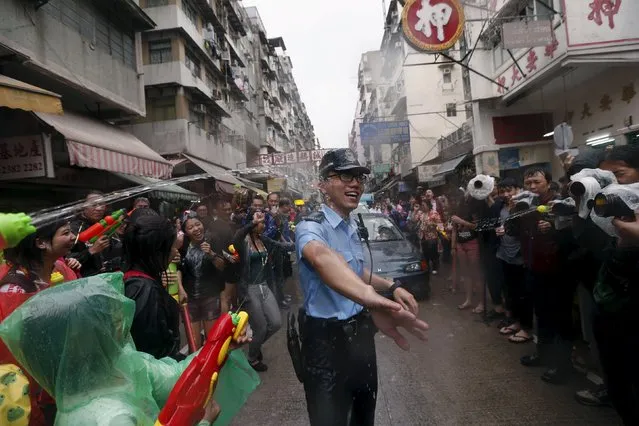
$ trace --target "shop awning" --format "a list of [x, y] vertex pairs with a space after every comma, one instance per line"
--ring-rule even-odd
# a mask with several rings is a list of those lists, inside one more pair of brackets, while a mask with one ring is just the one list
[[230, 171], [226, 170], [221, 167], [198, 158], [188, 154], [182, 154], [198, 167], [215, 179], [232, 185], [243, 185], [236, 177], [232, 175]]
[[441, 178], [442, 176], [452, 172], [456, 169], [467, 156], [466, 154], [463, 155], [444, 162], [440, 165], [439, 169], [435, 172], [433, 176], [434, 180], [439, 180], [436, 178]]
[[257, 187], [255, 182], [252, 181], [241, 177], [237, 177], [237, 178], [243, 185], [245, 187], [255, 192], [259, 195], [265, 197], [269, 196], [267, 192]]
[[390, 189], [394, 186], [400, 181], [401, 177], [402, 176], [395, 176], [383, 185], [382, 188], [375, 192], [381, 192], [386, 191]]
[[134, 136], [111, 124], [87, 117], [68, 112], [63, 115], [55, 115], [35, 112], [36, 116], [59, 132], [65, 137], [70, 158], [71, 165], [159, 179], [170, 178], [174, 166]]
[[0, 106], [34, 112], [40, 112], [54, 114], [62, 114], [63, 112], [60, 95], [0, 74]]
[[[187, 190], [177, 185], [168, 185], [159, 190], [153, 191], [149, 193], [151, 197], [171, 201], [194, 201], [199, 199], [199, 195], [193, 192]], [[158, 179], [146, 177], [135, 176], [122, 173], [113, 173], [117, 176], [121, 178], [137, 185], [145, 185], [152, 184], [162, 181]]]

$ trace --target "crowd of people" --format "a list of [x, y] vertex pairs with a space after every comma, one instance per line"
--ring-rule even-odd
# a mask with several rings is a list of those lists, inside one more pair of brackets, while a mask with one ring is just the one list
[[[261, 347], [281, 326], [281, 309], [288, 309], [290, 298], [284, 291], [284, 280], [292, 274], [291, 253], [294, 249], [294, 226], [309, 212], [306, 206], [294, 206], [290, 200], [272, 192], [267, 198], [247, 192], [236, 199], [219, 197], [212, 204], [200, 203], [172, 218], [167, 218], [150, 208], [151, 204], [147, 198], [136, 198], [118, 230], [97, 236], [90, 242], [78, 237], [93, 225], [106, 222], [110, 213], [100, 201], [102, 193], [92, 190], [86, 197], [87, 207], [72, 221], [63, 220], [41, 227], [11, 248], [5, 250], [0, 272], [0, 313], [6, 318], [9, 297], [23, 294], [27, 298], [60, 283], [110, 272], [123, 272], [124, 296], [136, 303], [129, 331], [137, 350], [159, 360], [172, 359], [179, 362], [187, 357], [181, 306], [186, 306], [196, 350], [202, 347], [208, 332], [221, 314], [239, 308], [248, 311], [252, 333], [247, 344], [249, 366], [258, 373], [267, 370]], [[38, 387], [32, 385], [29, 424], [52, 424], [56, 414], [56, 403]], [[17, 363], [5, 349], [0, 356], [2, 362]], [[212, 421], [220, 410], [208, 409], [204, 420]]]
[[[523, 179], [481, 177], [479, 184], [437, 196], [432, 189], [420, 190], [400, 202], [381, 198], [369, 207], [386, 214], [422, 251], [429, 273], [446, 281], [450, 293], [464, 292], [464, 301], [459, 306], [498, 324], [496, 331], [512, 344], [536, 343], [536, 349], [520, 359], [523, 367], [545, 367], [541, 379], [550, 384], [566, 384], [572, 375], [575, 359], [573, 346], [580, 330], [581, 339], [589, 344], [593, 360], [603, 373], [604, 385], [577, 392], [577, 401], [592, 406], [614, 406], [626, 424], [639, 424], [639, 379], [634, 360], [637, 297], [635, 284], [639, 263], [639, 234], [637, 217], [616, 217], [607, 229], [592, 212], [592, 193], [578, 193], [570, 186], [584, 176], [613, 185], [639, 192], [639, 147], [621, 146], [564, 158], [565, 174], [556, 183], [547, 169], [534, 166], [523, 172]], [[319, 211], [295, 203], [275, 192], [263, 197], [247, 191], [232, 199], [219, 197], [212, 203], [198, 203], [170, 218], [156, 212], [147, 198], [136, 198], [118, 230], [87, 240], [78, 237], [97, 223], [110, 223], [99, 191], [92, 191], [86, 196], [87, 205], [73, 221], [62, 220], [41, 227], [4, 253], [5, 262], [0, 266], [0, 315], [8, 316], [3, 298], [31, 296], [62, 282], [99, 276], [106, 272], [123, 272], [123, 293], [134, 305], [129, 331], [137, 351], [155, 361], [179, 363], [188, 356], [180, 323], [189, 320], [196, 350], [203, 346], [207, 333], [221, 315], [239, 307], [248, 312], [252, 335], [244, 339], [248, 345], [248, 367], [254, 373], [268, 371], [262, 345], [282, 327], [282, 311], [290, 308], [291, 296], [286, 294], [284, 282], [291, 276], [296, 253], [307, 260], [300, 276], [306, 293], [331, 274], [312, 257], [327, 258], [322, 244], [333, 247], [332, 239], [319, 236], [345, 222], [344, 239], [334, 243], [361, 252], [359, 238], [353, 241], [354, 222], [346, 222], [363, 191], [366, 170], [347, 154], [327, 166], [322, 188], [328, 201]], [[29, 424], [51, 424], [62, 405], [36, 385], [30, 386], [31, 409]], [[207, 408], [202, 425], [212, 422], [220, 412], [213, 401]], [[375, 276], [375, 283], [396, 293], [400, 285]], [[296, 226], [304, 219], [303, 250], [296, 246]], [[0, 348], [0, 365], [19, 363], [4, 349]], [[308, 318], [320, 311], [305, 293]], [[359, 254], [352, 259], [360, 276], [366, 272]], [[339, 159], [352, 169], [333, 170]], [[572, 318], [576, 299], [580, 315], [578, 323]], [[568, 206], [569, 214], [560, 214], [557, 205]], [[473, 188], [490, 188], [483, 196]], [[345, 266], [335, 258], [335, 268]], [[344, 209], [345, 217], [334, 213]]]
[[[536, 341], [536, 349], [520, 359], [524, 367], [546, 367], [541, 379], [552, 384], [564, 384], [570, 379], [576, 359], [573, 351], [578, 335], [589, 345], [592, 364], [603, 373], [604, 384], [575, 393], [578, 402], [591, 406], [614, 406], [626, 424], [639, 424], [639, 379], [632, 355], [636, 346], [636, 281], [639, 276], [639, 241], [636, 217], [612, 219], [613, 232], [605, 232], [591, 212], [592, 202], [569, 192], [571, 177], [609, 173], [611, 180], [639, 194], [636, 184], [639, 180], [639, 147], [628, 145], [587, 152], [576, 157], [566, 156], [564, 163], [566, 174], [555, 182], [547, 169], [535, 166], [525, 170], [522, 181], [511, 178], [497, 179], [492, 192], [483, 199], [473, 198], [471, 188], [437, 196], [429, 189], [418, 193], [403, 201], [380, 200], [371, 207], [385, 213], [419, 245], [433, 275], [440, 272], [440, 261], [447, 266], [450, 292], [464, 291], [465, 301], [457, 307], [485, 315], [488, 321], [498, 321], [498, 332], [515, 345]], [[536, 205], [548, 206], [569, 201], [578, 207], [568, 217], [552, 214], [543, 215], [533, 207], [528, 214], [517, 221], [519, 202], [533, 196]], [[576, 299], [581, 321], [572, 320]], [[580, 205], [587, 206], [585, 214], [576, 214]], [[487, 299], [493, 306], [489, 312], [483, 302]]]

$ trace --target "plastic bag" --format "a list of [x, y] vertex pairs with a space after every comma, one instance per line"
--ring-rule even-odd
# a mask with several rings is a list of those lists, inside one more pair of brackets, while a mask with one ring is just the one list
[[[179, 363], [167, 358], [158, 360], [147, 354], [136, 351], [129, 332], [135, 307], [134, 302], [124, 296], [124, 287], [121, 272], [86, 278], [48, 289], [35, 295], [9, 316], [0, 326], [0, 336], [22, 367], [46, 390], [56, 399], [58, 411], [55, 425], [153, 425], [160, 410], [173, 386], [192, 357]], [[220, 405], [225, 418], [234, 416], [260, 382], [257, 374], [251, 370], [241, 351], [233, 351], [222, 371], [215, 397]]]

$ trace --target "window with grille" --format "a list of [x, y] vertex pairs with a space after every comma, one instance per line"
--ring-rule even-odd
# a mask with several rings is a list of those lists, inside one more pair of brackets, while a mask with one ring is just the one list
[[450, 69], [444, 69], [443, 72], [443, 83], [450, 83], [452, 82], [451, 71]]
[[200, 129], [205, 129], [205, 118], [206, 120], [205, 112], [201, 110], [201, 104], [194, 102], [189, 102], [189, 118], [192, 123], [193, 124]]
[[124, 28], [116, 15], [111, 16], [95, 7], [91, 2], [76, 0], [58, 0], [54, 2], [49, 2], [42, 6], [42, 11], [63, 24], [67, 28], [77, 31], [84, 40], [121, 61], [130, 68], [135, 68], [136, 62], [134, 35], [132, 30]]
[[153, 64], [163, 63], [172, 61], [172, 49], [171, 40], [167, 40], [149, 41], [148, 43], [150, 63]]
[[212, 74], [208, 72], [206, 74], [206, 83], [207, 87], [211, 90], [215, 90], [216, 89], [215, 80]]
[[457, 115], [456, 104], [454, 103], [450, 103], [446, 104], [446, 113], [447, 117], [456, 117]]
[[201, 69], [200, 62], [191, 51], [187, 51], [185, 57], [185, 64], [191, 71], [194, 76], [199, 77], [200, 77]]
[[185, 14], [190, 21], [195, 25], [196, 25], [197, 19], [197, 12], [195, 8], [187, 1], [183, 0], [182, 3], [182, 7]]
[[147, 99], [147, 117], [152, 121], [160, 121], [173, 120], [177, 118], [176, 111], [176, 104], [175, 97], [171, 96], [172, 97], [167, 97]]

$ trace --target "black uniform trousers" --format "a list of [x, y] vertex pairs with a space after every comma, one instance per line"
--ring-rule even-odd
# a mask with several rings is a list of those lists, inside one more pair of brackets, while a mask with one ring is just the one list
[[302, 354], [304, 361], [304, 385], [308, 412], [311, 426], [365, 426], [374, 424], [377, 390], [377, 369], [374, 336], [376, 330], [369, 313], [363, 312], [347, 320], [325, 319], [306, 317], [302, 333]]

